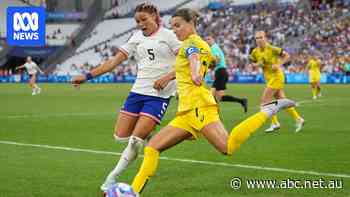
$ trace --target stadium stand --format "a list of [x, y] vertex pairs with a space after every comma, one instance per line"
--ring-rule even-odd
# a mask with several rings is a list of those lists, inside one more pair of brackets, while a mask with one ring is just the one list
[[[245, 5], [237, 5], [230, 3], [224, 5], [224, 9], [209, 9], [208, 2], [203, 6], [203, 0], [199, 7], [206, 7], [201, 10], [202, 18], [199, 27], [200, 31], [203, 36], [207, 36], [209, 32], [215, 36], [218, 42], [224, 50], [227, 57], [228, 69], [231, 80], [235, 74], [250, 75], [256, 75], [262, 73], [261, 69], [255, 68], [249, 64], [248, 58], [250, 50], [254, 47], [253, 35], [255, 30], [259, 29], [266, 30], [273, 44], [284, 47], [292, 56], [292, 61], [285, 67], [285, 73], [301, 73], [306, 72], [305, 67], [305, 54], [312, 53], [316, 51], [323, 56], [325, 65], [322, 71], [330, 73], [341, 72], [346, 60], [345, 56], [349, 56], [349, 19], [347, 6], [332, 7], [322, 6], [322, 9], [310, 10], [298, 7], [294, 1], [289, 1], [279, 4], [258, 3]], [[56, 73], [77, 73], [77, 71], [83, 72], [107, 59], [112, 55], [114, 50], [127, 39], [130, 34], [127, 34], [116, 39], [117, 34], [135, 26], [134, 18], [125, 18], [121, 19], [105, 20], [96, 27], [91, 37], [84, 42], [77, 50], [78, 54], [63, 62]], [[115, 72], [130, 74], [129, 70], [135, 70], [133, 65], [128, 62], [124, 64], [125, 73], [121, 67]], [[170, 16], [167, 15], [162, 17], [165, 24], [167, 26]], [[326, 41], [318, 40], [323, 36], [328, 36]], [[327, 24], [337, 21], [332, 28]], [[316, 29], [312, 34], [307, 30], [311, 28]], [[332, 48], [333, 52], [327, 51], [327, 48]], [[336, 52], [342, 56], [333, 55]], [[192, 6], [197, 2], [191, 1]], [[325, 46], [324, 42], [328, 42], [328, 46]], [[118, 31], [114, 28], [109, 27], [118, 27]], [[317, 20], [321, 18], [328, 20]], [[162, 9], [169, 9], [167, 6]]]
[[66, 24], [58, 23], [56, 24], [47, 24], [46, 27], [46, 40], [48, 45], [63, 45], [68, 41], [66, 40], [70, 40], [74, 33], [80, 26], [80, 24]]
[[[310, 5], [302, 5], [298, 1], [290, 0], [281, 1], [272, 4], [267, 1], [248, 4], [240, 4], [240, 1], [232, 1], [188, 0], [177, 1], [167, 0], [151, 0], [151, 2], [158, 5], [161, 10], [164, 25], [169, 27], [170, 14], [175, 8], [184, 7], [190, 7], [202, 11], [198, 29], [202, 36], [213, 35], [226, 54], [229, 76], [232, 81], [236, 75], [261, 75], [262, 70], [249, 64], [249, 54], [255, 44], [253, 37], [256, 30], [266, 30], [270, 41], [274, 44], [282, 47], [290, 53], [292, 57], [290, 62], [285, 67], [285, 73], [305, 73], [306, 54], [319, 54], [322, 58], [324, 65], [321, 72], [328, 73], [345, 73], [350, 60], [350, 20], [349, 3], [344, 3], [332, 6], [323, 2], [316, 3], [312, 1]], [[51, 73], [58, 75], [74, 75], [86, 72], [114, 55], [118, 47], [126, 41], [135, 29], [136, 25], [133, 18], [133, 9], [141, 0], [132, 1], [122, 0], [115, 0], [111, 8], [102, 14], [104, 19], [92, 26], [90, 33], [85, 34], [82, 42], [77, 45], [67, 57], [62, 59]], [[55, 22], [46, 24], [46, 30], [47, 46], [68, 46], [81, 29], [83, 24], [69, 22], [59, 23]], [[134, 76], [137, 68], [132, 59], [117, 68], [112, 74], [120, 78], [127, 76]], [[8, 6], [26, 6], [38, 1], [3, 0], [0, 7], [0, 12], [5, 13]], [[5, 28], [0, 28], [0, 37], [4, 38], [6, 30], [5, 15], [1, 14], [0, 19], [0, 25]], [[4, 47], [0, 45], [0, 52]], [[341, 0], [337, 2], [350, 2]]]
[[[106, 19], [111, 18], [118, 18], [124, 16], [132, 17], [132, 13], [137, 4], [139, 4], [145, 1], [143, 0], [136, 0], [132, 1], [122, 0], [115, 0], [114, 5], [110, 10], [106, 12], [105, 17]], [[187, 3], [192, 2], [191, 0], [183, 0], [179, 1], [167, 0], [150, 0], [148, 1], [156, 5], [157, 5], [161, 12], [165, 12], [169, 10]], [[202, 2], [209, 2], [206, 0], [202, 0]]]
[[[248, 75], [261, 73], [261, 70], [256, 70], [250, 65], [248, 59], [249, 53], [254, 45], [253, 34], [257, 29], [264, 30], [268, 33], [270, 39], [273, 44], [283, 47], [294, 56], [286, 69], [286, 73], [291, 72], [305, 72], [305, 58], [302, 54], [309, 54], [316, 50], [326, 59], [339, 59], [338, 55], [334, 55], [330, 58], [328, 54], [324, 49], [331, 48], [339, 54], [344, 54], [350, 42], [348, 35], [349, 24], [345, 22], [340, 25], [338, 21], [344, 17], [349, 21], [349, 16], [345, 16], [349, 12], [347, 7], [341, 6], [337, 7], [321, 6], [323, 9], [309, 10], [299, 8], [295, 2], [288, 2], [287, 3], [270, 5], [266, 3], [261, 3], [242, 6], [225, 5], [225, 9], [214, 10], [210, 9], [206, 9], [202, 11], [203, 17], [200, 23], [200, 31], [205, 37], [209, 32], [217, 38], [218, 42], [223, 48], [228, 59], [229, 71], [231, 78], [234, 73], [244, 74]], [[326, 37], [332, 47], [320, 46], [321, 40], [314, 40], [315, 36], [319, 38], [321, 33], [325, 36], [329, 36], [333, 35], [337, 38]], [[316, 41], [317, 45], [304, 44], [304, 37], [308, 40]], [[333, 65], [333, 69], [336, 73], [341, 71], [341, 66]], [[318, 29], [315, 35], [309, 36], [309, 29]], [[334, 39], [341, 40], [342, 43], [335, 44]], [[309, 46], [299, 49], [299, 45]], [[303, 42], [295, 42], [300, 39]], [[290, 45], [294, 42], [295, 47]], [[328, 26], [330, 22], [333, 26]], [[342, 64], [339, 60], [337, 64]], [[319, 20], [320, 18], [325, 20]]]
[[110, 20], [105, 20], [98, 24], [94, 29], [91, 34], [77, 50], [77, 54], [78, 53], [84, 50], [109, 39], [114, 39], [112, 38], [117, 36], [117, 34], [118, 34], [131, 29], [135, 27], [136, 25], [133, 18], [122, 18], [124, 19]]

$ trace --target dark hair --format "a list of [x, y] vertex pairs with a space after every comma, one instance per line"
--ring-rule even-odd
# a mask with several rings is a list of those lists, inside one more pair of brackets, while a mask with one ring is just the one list
[[197, 25], [197, 21], [200, 15], [199, 14], [199, 13], [191, 9], [187, 8], [181, 8], [183, 9], [178, 9], [172, 17], [179, 17], [183, 18], [186, 22], [193, 22], [195, 26]]
[[142, 3], [136, 6], [135, 10], [135, 14], [137, 12], [146, 12], [150, 14], [155, 14], [157, 18], [156, 19], [157, 24], [160, 24], [161, 22], [160, 12], [159, 11], [157, 7], [151, 3], [149, 2], [145, 2], [143, 3]]

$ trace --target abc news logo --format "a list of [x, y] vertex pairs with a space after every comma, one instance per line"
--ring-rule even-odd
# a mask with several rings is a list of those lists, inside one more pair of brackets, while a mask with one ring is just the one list
[[44, 8], [38, 7], [7, 7], [7, 41], [9, 45], [26, 46], [41, 46], [45, 45], [45, 12]]

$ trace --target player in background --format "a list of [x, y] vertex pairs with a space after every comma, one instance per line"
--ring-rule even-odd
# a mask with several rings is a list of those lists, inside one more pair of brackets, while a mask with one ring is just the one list
[[[254, 66], [258, 66], [262, 67], [266, 84], [263, 94], [261, 98], [261, 105], [271, 102], [273, 98], [278, 99], [286, 98], [284, 90], [284, 83], [285, 81], [283, 72], [281, 66], [282, 65], [287, 62], [289, 58], [289, 54], [281, 48], [271, 45], [267, 40], [266, 35], [264, 31], [257, 31], [255, 34], [255, 38], [257, 45], [257, 47], [253, 49], [252, 53], [250, 55], [250, 59], [253, 63]], [[292, 115], [296, 122], [296, 127], [295, 131], [298, 132], [302, 129], [304, 123], [304, 119], [300, 116], [294, 107], [291, 107], [285, 110]], [[265, 130], [267, 132], [271, 132], [280, 128], [280, 123], [279, 123], [276, 115], [271, 118], [272, 122], [271, 127]]]
[[43, 73], [43, 72], [37, 64], [33, 61], [32, 60], [31, 56], [28, 56], [26, 59], [26, 63], [16, 68], [16, 70], [20, 69], [25, 68], [28, 73], [30, 78], [29, 80], [29, 84], [32, 89], [32, 95], [36, 95], [41, 93], [41, 89], [36, 83], [36, 76], [39, 71], [42, 75]]
[[218, 107], [214, 97], [203, 79], [208, 70], [208, 67], [213, 58], [210, 47], [197, 33], [196, 28], [198, 14], [193, 9], [178, 9], [171, 19], [171, 26], [176, 35], [183, 43], [176, 58], [175, 68], [177, 85], [177, 91], [179, 96], [178, 109], [176, 116], [167, 126], [161, 129], [161, 131], [151, 138], [144, 150], [144, 160], [132, 184], [134, 191], [140, 193], [151, 176], [155, 174], [158, 164], [160, 152], [164, 151], [187, 139], [192, 138], [196, 139], [201, 135], [205, 137], [218, 151], [226, 155], [230, 155], [239, 148], [240, 145], [270, 117], [280, 109], [294, 105], [293, 101], [284, 98], [262, 106], [261, 111], [251, 116], [234, 128], [229, 135], [219, 118]]
[[248, 108], [248, 100], [245, 98], [240, 98], [225, 94], [226, 86], [227, 81], [228, 83], [228, 74], [226, 68], [226, 64], [225, 57], [223, 52], [212, 36], [208, 36], [206, 39], [207, 43], [210, 45], [211, 51], [214, 56], [215, 68], [214, 67], [215, 77], [211, 91], [217, 101], [228, 102], [235, 102], [240, 103], [243, 108], [244, 108], [244, 112], [246, 113]]
[[309, 70], [309, 82], [311, 86], [313, 99], [317, 99], [317, 98], [321, 97], [321, 93], [320, 82], [321, 75], [320, 71], [321, 67], [321, 61], [314, 55], [309, 55], [308, 62], [306, 66]]
[[181, 43], [172, 31], [163, 27], [161, 23], [160, 15], [158, 9], [155, 5], [148, 3], [141, 3], [135, 9], [135, 13], [134, 17], [139, 30], [134, 33], [127, 43], [121, 46], [117, 54], [112, 58], [96, 68], [90, 71], [88, 74], [75, 77], [72, 82], [76, 86], [92, 78], [113, 70], [121, 63], [129, 57], [134, 56], [136, 60], [138, 68], [137, 78], [126, 101], [120, 112], [115, 125], [115, 139], [120, 142], [128, 142], [128, 144], [114, 169], [109, 173], [101, 187], [101, 191], [106, 191], [109, 187], [115, 183], [118, 177], [137, 156], [139, 151], [143, 146], [145, 140], [160, 122], [167, 109], [171, 95], [175, 94], [176, 88], [175, 73], [173, 67], [176, 55]]

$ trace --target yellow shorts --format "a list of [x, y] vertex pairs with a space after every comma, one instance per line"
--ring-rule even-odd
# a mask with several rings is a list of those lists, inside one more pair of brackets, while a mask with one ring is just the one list
[[309, 82], [311, 83], [315, 83], [319, 82], [321, 77], [320, 74], [310, 74], [309, 77]]
[[171, 126], [178, 128], [183, 129], [192, 134], [192, 135], [195, 139], [199, 139], [201, 129], [207, 125], [213, 122], [219, 121], [220, 120], [217, 106], [210, 106], [206, 107], [196, 108], [182, 114], [176, 116], [169, 124]]
[[283, 73], [269, 74], [265, 73], [267, 74], [264, 74], [265, 79], [267, 86], [268, 87], [272, 89], [283, 89], [284, 87], [285, 80], [284, 77]]
[[283, 89], [284, 87], [284, 79], [279, 78], [277, 77], [272, 77], [274, 78], [270, 78], [267, 82], [267, 87], [274, 89]]

